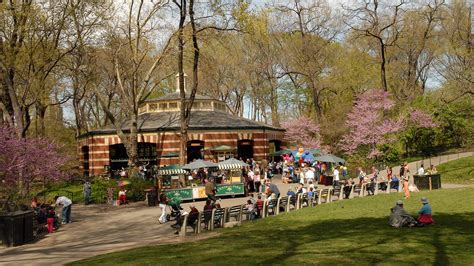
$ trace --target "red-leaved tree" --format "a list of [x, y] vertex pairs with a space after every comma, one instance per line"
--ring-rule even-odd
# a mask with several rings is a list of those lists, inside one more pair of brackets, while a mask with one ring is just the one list
[[29, 192], [30, 186], [35, 180], [45, 181], [66, 179], [67, 175], [60, 169], [69, 158], [63, 154], [59, 153], [59, 147], [54, 143], [43, 138], [19, 138], [14, 129], [7, 127], [0, 127], [0, 181], [3, 193], [6, 193], [8, 198], [16, 194], [19, 196], [26, 196]]
[[403, 122], [399, 120], [388, 118], [385, 114], [395, 106], [390, 93], [382, 90], [372, 89], [358, 96], [353, 107], [346, 120], [346, 124], [349, 129], [348, 133], [344, 135], [341, 141], [341, 146], [348, 154], [352, 154], [359, 148], [363, 146], [368, 147], [369, 152], [366, 157], [371, 158], [381, 154], [377, 149], [377, 145], [391, 142], [394, 140], [388, 136], [399, 131], [403, 128]]
[[282, 123], [282, 127], [287, 130], [284, 135], [285, 142], [293, 143], [297, 145], [300, 145], [306, 148], [321, 148], [320, 137], [320, 127], [315, 121], [308, 117], [304, 116], [300, 116], [299, 118], [295, 119], [288, 120]]

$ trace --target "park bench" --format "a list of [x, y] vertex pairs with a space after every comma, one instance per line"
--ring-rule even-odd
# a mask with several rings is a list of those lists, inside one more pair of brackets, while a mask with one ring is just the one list
[[402, 190], [402, 184], [403, 184], [401, 180], [397, 181], [393, 181], [391, 180], [388, 184], [387, 193], [391, 193], [393, 188], [394, 190], [395, 188], [396, 192], [401, 192]]
[[282, 209], [283, 210], [286, 212], [289, 212], [289, 206], [288, 197], [286, 196], [284, 197], [280, 197], [278, 200], [276, 210], [276, 214], [278, 215]]
[[355, 196], [360, 197], [362, 196], [363, 191], [363, 187], [362, 187], [363, 185], [359, 183], [360, 184], [353, 185], [352, 191], [349, 197], [350, 198], [354, 198]]
[[193, 231], [194, 235], [198, 233], [198, 226], [200, 223], [201, 213], [194, 213], [192, 214], [187, 214], [182, 217], [183, 218], [183, 222], [180, 229], [179, 234], [179, 236], [186, 236], [187, 231], [187, 227], [191, 227]]
[[322, 189], [319, 194], [318, 201], [318, 205], [323, 203], [322, 201], [324, 198], [324, 203], [328, 203], [330, 202], [331, 194], [331, 188], [327, 189]]
[[212, 219], [213, 210], [207, 210], [200, 212], [200, 215], [199, 215], [197, 227], [198, 233], [200, 233], [204, 224], [204, 229], [209, 230], [210, 230], [210, 223]]
[[227, 223], [231, 222], [231, 218], [234, 218], [236, 223], [239, 224], [242, 222], [243, 212], [243, 206], [245, 205], [235, 205], [237, 206], [228, 207], [226, 212], [225, 223]]
[[[335, 201], [342, 200], [343, 198], [343, 187], [345, 186], [341, 185], [343, 186], [337, 186], [332, 189], [332, 196], [330, 198], [330, 202]], [[335, 200], [334, 198], [335, 196]]]
[[296, 210], [297, 198], [296, 194], [295, 196], [289, 196], [288, 199], [288, 212], [292, 209]]
[[210, 230], [214, 230], [215, 227], [224, 227], [225, 216], [226, 214], [226, 209], [224, 208], [217, 208], [213, 210], [211, 219]]
[[265, 200], [263, 207], [262, 214], [262, 218], [268, 217], [271, 214], [269, 213], [275, 214], [275, 210], [278, 202], [278, 199], [273, 199], [269, 200]]

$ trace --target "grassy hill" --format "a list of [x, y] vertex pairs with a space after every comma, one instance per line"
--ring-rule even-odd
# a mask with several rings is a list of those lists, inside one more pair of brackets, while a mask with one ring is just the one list
[[441, 178], [442, 182], [446, 183], [469, 184], [474, 184], [474, 156], [470, 156], [472, 157], [467, 157], [441, 164], [437, 168], [438, 172], [441, 174]]
[[[427, 195], [433, 208], [436, 225], [422, 228], [392, 228], [388, 226], [389, 210], [397, 199], [402, 199], [402, 194], [387, 194], [332, 203], [289, 213], [253, 222], [248, 222], [240, 227], [221, 230], [219, 236], [200, 241], [177, 244], [145, 247], [103, 255], [74, 263], [73, 265], [88, 264], [114, 265], [163, 264], [197, 265], [226, 264], [232, 265], [265, 264], [293, 264], [297, 263], [312, 264], [431, 264], [448, 265], [446, 264], [473, 265], [474, 257], [474, 188], [431, 191], [413, 194], [411, 199], [405, 203], [405, 208], [414, 215], [421, 205], [418, 198]], [[144, 230], [144, 234], [152, 233]]]

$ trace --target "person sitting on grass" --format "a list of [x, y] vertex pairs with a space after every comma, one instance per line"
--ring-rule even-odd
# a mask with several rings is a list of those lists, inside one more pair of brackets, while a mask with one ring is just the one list
[[419, 213], [418, 211], [419, 217], [417, 218], [418, 222], [422, 225], [429, 225], [434, 224], [434, 221], [432, 217], [432, 209], [426, 197], [422, 197], [421, 200], [421, 201], [423, 205], [419, 211]]
[[412, 227], [416, 225], [417, 225], [417, 221], [406, 212], [403, 207], [403, 202], [400, 200], [398, 200], [393, 208], [391, 208], [391, 212], [389, 220], [389, 224], [390, 226], [398, 228], [403, 227]]

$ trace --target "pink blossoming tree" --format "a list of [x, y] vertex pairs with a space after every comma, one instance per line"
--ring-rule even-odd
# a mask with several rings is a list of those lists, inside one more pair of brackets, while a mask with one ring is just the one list
[[383, 114], [394, 108], [394, 103], [389, 92], [373, 89], [366, 92], [357, 97], [355, 104], [347, 118], [346, 124], [349, 129], [348, 133], [344, 135], [340, 143], [343, 149], [349, 154], [355, 153], [357, 149], [363, 146], [369, 149], [367, 156], [370, 159], [381, 154], [377, 149], [377, 145], [389, 143], [395, 139], [391, 138], [389, 134], [399, 132], [403, 126], [403, 121], [389, 118]]
[[66, 175], [61, 169], [64, 164], [69, 158], [59, 153], [59, 147], [50, 141], [42, 138], [19, 138], [14, 129], [6, 127], [0, 127], [0, 184], [4, 193], [10, 198], [14, 195], [19, 196], [26, 196], [29, 192], [30, 186], [35, 180], [45, 181], [67, 179]]
[[282, 127], [286, 129], [284, 136], [285, 141], [301, 146], [305, 148], [321, 148], [320, 137], [320, 127], [315, 121], [308, 117], [304, 116], [300, 116], [299, 118], [286, 121], [282, 123]]

